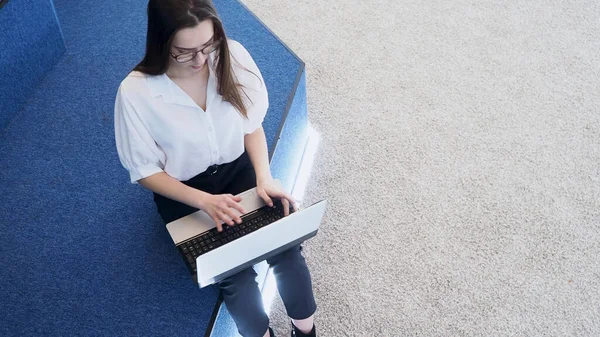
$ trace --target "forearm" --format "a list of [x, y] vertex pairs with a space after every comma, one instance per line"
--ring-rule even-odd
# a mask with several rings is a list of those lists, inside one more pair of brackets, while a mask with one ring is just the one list
[[139, 184], [148, 189], [156, 193], [168, 198], [188, 205], [195, 208], [200, 208], [200, 200], [208, 193], [193, 188], [186, 185], [164, 172], [161, 172], [139, 180]]
[[246, 150], [256, 173], [257, 181], [263, 181], [272, 179], [269, 162], [267, 144], [264, 129], [261, 127], [251, 134], [245, 135], [244, 141]]

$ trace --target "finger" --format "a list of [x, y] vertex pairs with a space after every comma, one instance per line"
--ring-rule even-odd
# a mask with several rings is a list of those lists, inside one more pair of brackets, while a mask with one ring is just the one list
[[242, 221], [240, 217], [235, 214], [231, 208], [230, 208], [226, 210], [225, 213], [238, 224], [240, 224]]
[[216, 216], [211, 215], [211, 216], [213, 220], [214, 221], [215, 221], [217, 229], [220, 232], [222, 232], [222, 225], [220, 219]]
[[229, 204], [231, 203], [231, 199], [227, 197], [222, 200], [222, 202], [218, 204], [218, 210], [217, 208], [218, 215], [223, 221], [224, 222], [231, 226], [233, 225], [233, 223], [232, 219], [228, 216], [227, 212], [229, 209]]
[[281, 201], [283, 206], [284, 214], [284, 216], [288, 216], [289, 214], [289, 201], [286, 199], [282, 199]]
[[[283, 201], [288, 201], [293, 207], [294, 211], [297, 211], [297, 203], [294, 197], [289, 194], [285, 192], [281, 192], [281, 196], [282, 202], [283, 204]], [[289, 205], [285, 208], [289, 210]]]
[[229, 226], [233, 226], [234, 224], [232, 220], [227, 215], [222, 212], [218, 212], [219, 217], [223, 220], [223, 222], [227, 223]]
[[290, 194], [288, 193], [284, 193], [284, 197], [292, 204], [295, 204], [296, 202], [295, 198]]
[[240, 196], [234, 196], [231, 194], [226, 195], [236, 202], [238, 202], [242, 201], [242, 197]]
[[276, 191], [272, 191], [272, 193], [268, 194], [272, 197], [274, 197], [280, 199], [286, 199], [290, 201], [292, 203], [294, 203], [295, 200], [294, 199], [291, 195], [282, 190], [274, 190]]
[[234, 201], [231, 198], [230, 201], [228, 204], [228, 205], [238, 211], [239, 213], [244, 214], [246, 213], [244, 209], [239, 203]]
[[265, 191], [265, 190], [261, 188], [258, 191], [259, 196], [262, 198], [265, 203], [271, 207], [273, 207], [273, 202], [269, 196]]

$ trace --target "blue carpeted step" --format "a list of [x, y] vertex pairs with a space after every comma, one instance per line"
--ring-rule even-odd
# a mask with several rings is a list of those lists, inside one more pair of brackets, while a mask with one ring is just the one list
[[[1, 302], [0, 335], [142, 335], [146, 336], [198, 334], [206, 330], [218, 297], [216, 286], [199, 290], [192, 282], [183, 263], [156, 212], [150, 192], [128, 183], [128, 176], [119, 163], [114, 144], [113, 105], [118, 84], [143, 55], [146, 23], [145, 0], [126, 0], [114, 2], [55, 0], [55, 6], [64, 36], [67, 51], [28, 98], [26, 105], [3, 131], [0, 146], [0, 233], [2, 237], [0, 286], [4, 296]], [[289, 187], [293, 182], [300, 153], [286, 153], [301, 145], [306, 113], [303, 64], [248, 11], [235, 0], [215, 0], [229, 36], [245, 45], [261, 69], [270, 93], [270, 109], [264, 124], [273, 158], [273, 173]], [[294, 92], [299, 83], [299, 94]]]

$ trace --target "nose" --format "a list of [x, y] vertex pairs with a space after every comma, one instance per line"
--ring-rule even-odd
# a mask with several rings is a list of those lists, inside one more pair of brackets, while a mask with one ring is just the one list
[[193, 61], [194, 66], [198, 66], [203, 64], [206, 60], [206, 57], [200, 52], [196, 54], [196, 55], [192, 61]]

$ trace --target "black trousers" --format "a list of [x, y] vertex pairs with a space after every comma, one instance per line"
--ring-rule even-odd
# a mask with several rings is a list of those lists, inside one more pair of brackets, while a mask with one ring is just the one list
[[[302, 249], [301, 245], [297, 245], [267, 260], [273, 271], [279, 292], [287, 311], [288, 316], [294, 319], [304, 319], [310, 317], [316, 310], [316, 305], [312, 289], [312, 283], [309, 271], [304, 258], [301, 253]], [[259, 288], [255, 279], [257, 275], [254, 269], [250, 267], [221, 281], [219, 285], [226, 306], [237, 326], [239, 333], [244, 337], [262, 337], [269, 326], [269, 320], [264, 309]], [[238, 194], [256, 186], [256, 176], [248, 155], [245, 151], [241, 156], [232, 162], [213, 167], [183, 183], [191, 187], [213, 194]], [[197, 209], [154, 193], [154, 199], [159, 213], [165, 224], [197, 211]]]

